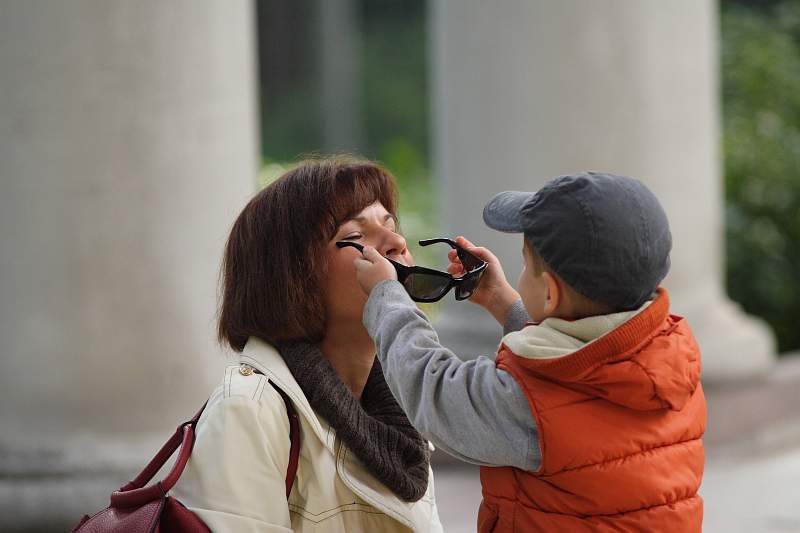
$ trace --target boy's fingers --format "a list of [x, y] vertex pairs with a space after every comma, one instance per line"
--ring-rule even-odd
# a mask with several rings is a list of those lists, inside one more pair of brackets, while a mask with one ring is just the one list
[[460, 259], [453, 251], [452, 254], [449, 258], [450, 262], [447, 268], [448, 273], [454, 275], [463, 271], [463, 266]]
[[382, 257], [377, 251], [374, 247], [368, 246], [364, 246], [363, 256], [370, 262], [373, 263], [380, 260]]
[[459, 236], [456, 240], [457, 243], [466, 249], [471, 253], [481, 259], [488, 262], [497, 262], [497, 259], [491, 251], [484, 247], [480, 247], [476, 246], [463, 236]]
[[454, 276], [460, 275], [464, 272], [463, 267], [459, 265], [450, 265], [447, 269], [448, 273]]
[[357, 270], [360, 270], [367, 267], [372, 265], [372, 263], [364, 258], [359, 257], [354, 260], [354, 265]]
[[463, 236], [458, 236], [456, 239], [456, 243], [465, 248], [475, 248], [475, 245], [470, 241]]
[[456, 241], [459, 245], [466, 249], [470, 252], [480, 257], [480, 254], [485, 251], [489, 251], [485, 248], [476, 246], [470, 241], [463, 236], [459, 236]]

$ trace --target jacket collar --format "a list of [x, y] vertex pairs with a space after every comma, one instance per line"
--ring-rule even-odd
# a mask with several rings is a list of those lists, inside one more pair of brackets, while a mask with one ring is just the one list
[[335, 455], [333, 440], [328, 438], [328, 433], [311, 407], [302, 390], [290, 371], [280, 354], [274, 346], [255, 337], [250, 337], [239, 357], [239, 363], [247, 364], [258, 370], [288, 395], [292, 401], [296, 410], [304, 417], [319, 439], [331, 453]]
[[[355, 457], [345, 449], [340, 455], [334, 448], [333, 438], [328, 438], [329, 433], [322, 425], [277, 349], [271, 345], [255, 337], [250, 337], [239, 357], [239, 362], [253, 367], [262, 373], [289, 396], [298, 412], [302, 414], [319, 439], [336, 459], [337, 469], [345, 484], [363, 499], [378, 509], [410, 528], [423, 530], [429, 526], [434, 506], [432, 473], [429, 469], [430, 482], [426, 496], [421, 501], [422, 505], [402, 501], [370, 475]], [[339, 457], [344, 463], [340, 468]]]

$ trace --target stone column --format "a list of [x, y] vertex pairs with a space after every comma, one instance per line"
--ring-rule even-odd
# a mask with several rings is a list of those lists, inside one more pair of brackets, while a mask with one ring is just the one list
[[[671, 292], [673, 312], [687, 317], [704, 352], [704, 378], [711, 381], [745, 377], [765, 371], [774, 360], [774, 336], [762, 321], [745, 315], [724, 293], [721, 171], [718, 80], [718, 16], [716, 3], [711, 0], [642, 1], [518, 0], [495, 2], [434, 0], [432, 7], [432, 40], [437, 174], [443, 179], [443, 218], [448, 234], [463, 234], [490, 245], [502, 259], [510, 279], [516, 279], [521, 265], [521, 237], [501, 235], [484, 227], [480, 213], [485, 202], [499, 190], [536, 190], [549, 178], [582, 170], [602, 170], [639, 177], [653, 189], [668, 213], [673, 234], [672, 270], [664, 284]], [[444, 338], [468, 350], [493, 350], [497, 337], [497, 327], [464, 304], [449, 307], [440, 322]]]
[[181, 420], [189, 418], [210, 393], [225, 360], [214, 340], [217, 275], [224, 241], [235, 216], [253, 191], [258, 161], [252, 8], [250, 0], [223, 2], [204, 0], [114, 2], [83, 0], [15, 1], [0, 6], [0, 295], [0, 531], [65, 530], [84, 513], [107, 505], [109, 493], [136, 473]]
[[360, 35], [358, 6], [355, 0], [317, 0], [316, 6], [317, 26], [317, 65], [319, 82], [318, 93], [320, 104], [322, 124], [322, 147], [326, 153], [349, 152], [359, 152], [363, 147], [360, 95]]

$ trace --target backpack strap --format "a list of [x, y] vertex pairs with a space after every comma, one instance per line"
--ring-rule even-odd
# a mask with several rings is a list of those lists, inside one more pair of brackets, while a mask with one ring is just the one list
[[[146, 503], [165, 496], [173, 487], [180, 477], [192, 452], [195, 436], [195, 429], [198, 421], [207, 404], [207, 401], [192, 419], [179, 425], [175, 432], [137, 477], [111, 494], [111, 507], [121, 508], [138, 507]], [[299, 418], [288, 395], [271, 381], [267, 380], [281, 396], [285, 404], [290, 424], [290, 440], [291, 446], [285, 484], [287, 500], [291, 491], [296, 475], [299, 460], [300, 442], [300, 433]], [[180, 449], [178, 458], [168, 475], [161, 481], [146, 487], [144, 485], [149, 482], [179, 447]], [[264, 374], [253, 368], [253, 372]]]
[[281, 396], [285, 404], [290, 425], [290, 441], [291, 445], [290, 449], [289, 462], [286, 477], [286, 496], [288, 500], [296, 474], [299, 460], [300, 442], [300, 435], [299, 418], [288, 395], [274, 383], [270, 379], [269, 383]]
[[[299, 461], [300, 443], [300, 429], [299, 418], [291, 400], [285, 392], [272, 381], [268, 379], [269, 384], [279, 393], [284, 402], [286, 409], [290, 425], [290, 449], [289, 460], [285, 482], [286, 486], [286, 496], [288, 500], [295, 479]], [[255, 373], [261, 375], [265, 374], [259, 370], [249, 365], [245, 365]]]
[[[171, 489], [180, 477], [191, 454], [195, 437], [195, 426], [206, 406], [207, 401], [190, 421], [182, 423], [175, 432], [137, 477], [111, 494], [110, 505], [117, 508], [139, 507], [146, 503], [162, 497]], [[173, 454], [180, 447], [178, 458], [166, 478], [152, 485], [145, 486]]]

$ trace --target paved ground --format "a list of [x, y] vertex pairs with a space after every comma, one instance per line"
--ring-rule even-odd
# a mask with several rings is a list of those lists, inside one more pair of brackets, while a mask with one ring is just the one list
[[[743, 461], [728, 459], [714, 461], [707, 465], [701, 493], [705, 500], [704, 533], [771, 533], [800, 532], [800, 447], [790, 451]], [[478, 505], [481, 499], [478, 469], [465, 465], [456, 467], [441, 467], [437, 469], [435, 478], [437, 499], [440, 515], [446, 533], [474, 532]]]
[[728, 532], [733, 533], [745, 533], [800, 532], [800, 447], [790, 451], [741, 463], [730, 461], [713, 462], [708, 466], [701, 491], [706, 503], [705, 508], [704, 531], [708, 533]]

